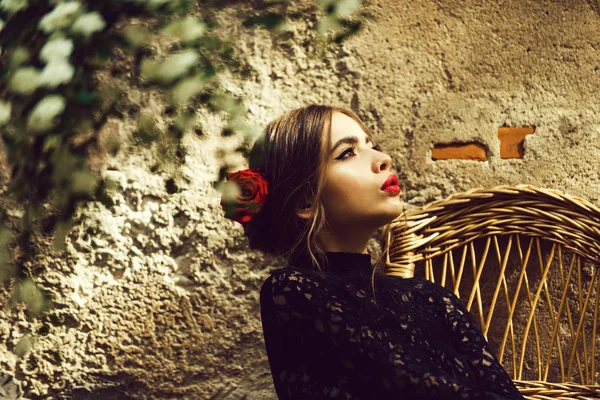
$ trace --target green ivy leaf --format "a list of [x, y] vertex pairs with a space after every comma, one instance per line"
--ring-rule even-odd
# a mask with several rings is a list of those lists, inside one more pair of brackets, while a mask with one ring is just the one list
[[2, 0], [0, 3], [0, 9], [4, 10], [9, 16], [11, 16], [16, 13], [25, 9], [29, 6], [28, 0]]
[[196, 117], [195, 113], [185, 113], [185, 112], [181, 114], [174, 120], [175, 125], [179, 131], [183, 132], [193, 127], [196, 121]]
[[40, 86], [41, 74], [39, 70], [33, 67], [24, 67], [18, 69], [14, 74], [11, 79], [9, 85], [10, 90], [16, 93], [28, 95], [31, 94]]
[[217, 111], [224, 111], [228, 113], [233, 114], [240, 112], [243, 107], [242, 102], [238, 99], [236, 99], [232, 96], [222, 93], [214, 94], [211, 98], [211, 103]]
[[360, 31], [362, 27], [362, 21], [344, 21], [343, 24], [344, 28], [343, 28], [342, 32], [339, 32], [334, 36], [333, 41], [338, 44], [342, 43], [345, 40], [354, 35]]
[[123, 36], [127, 41], [133, 48], [137, 48], [145, 46], [149, 42], [150, 38], [150, 31], [144, 27], [136, 25], [131, 25], [124, 28], [123, 32]]
[[188, 78], [183, 79], [177, 83], [173, 89], [173, 99], [176, 104], [184, 104], [186, 103], [195, 96], [200, 93], [210, 79], [210, 77], [203, 73], [200, 73]]
[[54, 95], [48, 95], [38, 102], [29, 115], [27, 121], [27, 129], [33, 133], [38, 134], [50, 130], [55, 126], [57, 117], [61, 115], [65, 108], [66, 102], [62, 96], [53, 94]]
[[30, 52], [24, 47], [20, 46], [15, 48], [12, 52], [10, 59], [10, 68], [12, 69], [16, 68], [30, 60]]
[[203, 36], [207, 30], [207, 26], [193, 17], [187, 17], [182, 20], [173, 22], [166, 26], [160, 33], [176, 36], [180, 38], [184, 43], [188, 43], [196, 40]]
[[53, 167], [52, 174], [52, 183], [59, 188], [63, 188], [65, 183], [69, 182], [69, 178], [73, 172], [79, 170], [82, 163], [82, 159], [68, 150], [60, 147], [55, 151], [53, 152], [50, 158]]
[[53, 32], [62, 30], [71, 26], [83, 11], [83, 7], [79, 1], [66, 1], [56, 5], [54, 9], [40, 19], [38, 26], [42, 30], [47, 34], [49, 34]]
[[173, 82], [182, 76], [188, 73], [190, 69], [197, 65], [200, 57], [196, 51], [192, 50], [186, 50], [179, 53], [171, 55], [166, 59], [162, 61], [150, 60], [145, 60], [142, 63], [141, 70], [142, 76], [152, 81], [155, 81], [163, 85], [167, 85]]
[[76, 172], [73, 174], [70, 187], [70, 193], [77, 194], [90, 195], [94, 193], [98, 184], [98, 178], [95, 174], [88, 170], [84, 169]]
[[[54, 250], [59, 251], [64, 251], [66, 247], [65, 244], [65, 239], [72, 227], [72, 223], [65, 221], [61, 221], [56, 223], [55, 229], [55, 233], [53, 242], [53, 246]], [[67, 201], [69, 196], [66, 196]]]
[[83, 36], [84, 38], [88, 38], [96, 32], [104, 30], [106, 26], [106, 23], [103, 17], [97, 12], [93, 11], [84, 14], [78, 17], [76, 21], [71, 25], [71, 32]]
[[319, 20], [317, 23], [317, 32], [322, 35], [324, 35], [330, 31], [335, 32], [339, 31], [342, 27], [339, 19], [336, 16], [328, 15]]
[[21, 338], [21, 339], [17, 344], [14, 349], [14, 352], [17, 357], [21, 358], [25, 356], [28, 352], [33, 342], [29, 334], [26, 335]]
[[15, 237], [12, 231], [6, 227], [5, 228], [4, 226], [0, 228], [0, 247], [5, 247], [12, 243], [13, 242]]
[[24, 302], [28, 310], [32, 315], [37, 316], [41, 314], [48, 304], [47, 300], [44, 295], [33, 280], [29, 278], [25, 278], [17, 284], [16, 288], [15, 297], [16, 302]]
[[43, 151], [46, 152], [52, 152], [59, 148], [62, 142], [61, 136], [59, 135], [47, 135], [44, 139]]
[[5, 125], [10, 121], [11, 113], [11, 103], [0, 100], [0, 127], [1, 127]]
[[362, 0], [319, 0], [318, 5], [324, 10], [327, 15], [333, 15], [339, 18], [345, 18], [349, 17], [357, 11], [362, 5]]
[[12, 263], [12, 256], [10, 250], [4, 249], [0, 249], [0, 283], [6, 282], [8, 280], [15, 277], [17, 274], [17, 269], [16, 265]]
[[137, 130], [134, 132], [134, 136], [140, 139], [143, 144], [149, 144], [159, 139], [161, 134], [161, 132], [156, 126], [152, 118], [144, 115], [141, 115], [138, 121], [138, 125]]

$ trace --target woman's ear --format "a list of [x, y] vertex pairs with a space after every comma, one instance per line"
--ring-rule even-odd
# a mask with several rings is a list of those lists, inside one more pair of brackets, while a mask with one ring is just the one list
[[306, 205], [302, 208], [298, 208], [296, 212], [297, 216], [302, 219], [311, 219], [314, 211], [311, 204], [304, 204]]

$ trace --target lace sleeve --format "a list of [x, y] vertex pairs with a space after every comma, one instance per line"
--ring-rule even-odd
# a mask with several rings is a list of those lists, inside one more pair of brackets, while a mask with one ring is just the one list
[[445, 303], [446, 319], [452, 333], [451, 340], [454, 347], [458, 352], [466, 355], [470, 361], [471, 367], [482, 386], [488, 392], [507, 396], [517, 399], [523, 398], [510, 377], [495, 356], [473, 317], [458, 297], [453, 293], [444, 289], [441, 300]]
[[[377, 318], [377, 307], [366, 308], [364, 304], [333, 289], [324, 279], [287, 268], [275, 273], [264, 282], [261, 292], [261, 312], [266, 345], [275, 387], [280, 400], [345, 398], [367, 400], [438, 399], [505, 399], [522, 397], [504, 397], [491, 394], [468, 380], [444, 370], [424, 357], [423, 345], [410, 340], [408, 332], [396, 328], [390, 330], [385, 318]], [[306, 371], [321, 371], [312, 375]]]

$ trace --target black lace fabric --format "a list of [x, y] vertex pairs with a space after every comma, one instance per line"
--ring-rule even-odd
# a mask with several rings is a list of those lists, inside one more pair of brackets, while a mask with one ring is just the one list
[[426, 399], [524, 399], [496, 358], [471, 315], [457, 297], [447, 289], [421, 278], [406, 279], [377, 275], [375, 281], [376, 304], [373, 299], [371, 284], [371, 258], [369, 254], [327, 253], [330, 266], [324, 278], [313, 269], [289, 266], [274, 271], [263, 283], [260, 298], [264, 338], [275, 389], [280, 400], [343, 399], [347, 400]]

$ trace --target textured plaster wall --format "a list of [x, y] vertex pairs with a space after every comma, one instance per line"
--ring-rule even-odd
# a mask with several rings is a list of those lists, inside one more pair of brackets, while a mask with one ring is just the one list
[[[600, 77], [600, 6], [594, 1], [373, 0], [367, 8], [377, 16], [362, 33], [318, 59], [315, 55], [314, 15], [292, 25], [288, 41], [278, 46], [267, 31], [241, 29], [234, 16], [248, 13], [241, 5], [220, 13], [222, 34], [237, 37], [242, 59], [255, 69], [247, 80], [224, 78], [223, 86], [245, 98], [251, 122], [260, 128], [286, 110], [314, 102], [353, 108], [379, 137], [380, 144], [392, 156], [400, 177], [407, 208], [478, 186], [525, 183], [558, 189], [600, 203], [598, 168], [600, 114], [597, 90]], [[119, 182], [114, 212], [93, 203], [84, 208], [63, 254], [41, 255], [35, 264], [41, 285], [53, 294], [55, 304], [50, 317], [31, 321], [20, 308], [0, 310], [0, 370], [13, 374], [30, 398], [243, 399], [275, 399], [262, 337], [258, 299], [259, 287], [270, 270], [280, 267], [273, 258], [249, 251], [240, 225], [224, 218], [219, 206], [220, 194], [209, 185], [216, 175], [215, 151], [236, 148], [236, 141], [219, 137], [224, 119], [199, 110], [197, 117], [205, 138], [190, 133], [184, 138], [188, 152], [176, 195], [165, 192], [165, 181], [170, 176], [151, 173], [152, 153], [128, 146], [136, 119], [110, 120], [103, 132], [104, 138], [113, 135], [122, 139], [124, 149], [115, 159], [103, 158], [96, 161], [105, 174]], [[139, 89], [128, 80], [128, 58], [115, 54], [114, 64], [123, 66], [121, 75], [100, 74], [100, 79], [112, 79], [126, 89], [130, 100], [162, 122], [165, 108], [159, 93]], [[478, 142], [486, 146], [487, 161], [431, 160], [434, 143]], [[525, 138], [523, 159], [499, 159], [499, 126], [536, 126], [535, 133]], [[16, 344], [28, 336], [31, 343], [28, 353], [18, 358], [14, 353]], [[6, 304], [9, 288], [4, 288], [0, 298]], [[155, 50], [158, 55], [166, 50], [157, 42]], [[246, 160], [234, 160], [244, 169]], [[378, 250], [375, 238], [370, 248]]]

